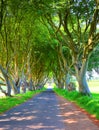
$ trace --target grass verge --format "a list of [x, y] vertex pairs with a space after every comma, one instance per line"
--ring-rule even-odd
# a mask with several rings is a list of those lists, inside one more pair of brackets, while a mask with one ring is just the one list
[[95, 115], [95, 116], [99, 121], [99, 94], [94, 94], [96, 93], [91, 94], [94, 96], [90, 97], [86, 96], [82, 96], [81, 94], [76, 91], [69, 92], [65, 90], [57, 88], [54, 88], [54, 90], [58, 95], [62, 96], [67, 99], [71, 101], [73, 101], [82, 108], [83, 108], [89, 113], [93, 115]]
[[44, 89], [33, 91], [29, 91], [24, 94], [19, 94], [12, 97], [6, 97], [0, 98], [0, 114], [1, 114], [10, 109], [20, 104], [25, 102], [29, 99], [31, 99], [34, 95], [39, 93], [45, 90], [45, 88], [42, 88]]

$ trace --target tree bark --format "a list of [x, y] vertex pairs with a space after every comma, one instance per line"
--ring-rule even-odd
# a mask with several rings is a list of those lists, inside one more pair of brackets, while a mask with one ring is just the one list
[[33, 91], [33, 84], [32, 77], [29, 82], [29, 86], [28, 86], [30, 91]]
[[13, 86], [12, 88], [15, 95], [19, 93], [18, 88], [16, 84], [12, 78], [12, 82]]
[[[91, 96], [91, 93], [88, 86], [86, 78], [86, 74], [88, 63], [88, 59], [82, 59], [82, 65], [79, 66], [78, 64], [75, 64], [76, 78], [78, 82], [79, 86], [79, 92], [85, 95]], [[78, 63], [77, 60], [76, 63]]]
[[11, 86], [10, 82], [8, 78], [8, 76], [4, 79], [6, 79], [7, 87], [7, 96], [11, 96]]
[[68, 74], [70, 73], [66, 74], [66, 84], [65, 89], [68, 90], [68, 86], [70, 83], [70, 74]]
[[85, 95], [86, 95], [90, 96], [91, 94], [86, 80], [86, 76], [82, 76], [84, 77], [78, 79], [79, 87], [79, 92]]
[[8, 77], [8, 73], [7, 70], [5, 70], [0, 64], [0, 69], [5, 79], [7, 87], [6, 94], [7, 96], [11, 96], [11, 85]]
[[4, 11], [5, 5], [3, 0], [1, 0], [0, 5], [0, 31], [1, 31], [3, 19]]

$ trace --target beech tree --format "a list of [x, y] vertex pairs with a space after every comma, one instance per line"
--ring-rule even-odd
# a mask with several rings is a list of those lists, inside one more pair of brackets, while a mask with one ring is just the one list
[[11, 93], [11, 88], [13, 88], [16, 94], [18, 92], [17, 87], [17, 82], [23, 77], [27, 77], [24, 79], [28, 81], [30, 85], [29, 89], [33, 90], [33, 84], [38, 87], [38, 84], [44, 84], [45, 80], [48, 76], [51, 71], [53, 74], [58, 86], [62, 88], [67, 83], [65, 83], [67, 76], [68, 78], [68, 73], [75, 75], [79, 85], [79, 92], [80, 92], [86, 95], [90, 95], [90, 91], [86, 79], [86, 72], [88, 68], [88, 62], [93, 62], [89, 59], [93, 58], [94, 51], [95, 47], [98, 53], [99, 33], [99, 4], [98, 0], [58, 0], [60, 1], [53, 0], [43, 1], [37, 0], [16, 0], [18, 1], [12, 0], [7, 1], [5, 0], [1, 0], [0, 3], [0, 70], [3, 75], [0, 79], [6, 83], [7, 87], [7, 92], [9, 96]]
[[[31, 52], [31, 48], [33, 43], [33, 35], [34, 31], [32, 26], [35, 26], [35, 23], [32, 21], [35, 21], [34, 15], [30, 16], [31, 9], [27, 7], [29, 7], [29, 3], [24, 1], [24, 4], [23, 2], [19, 0], [15, 2], [16, 1], [11, 0], [6, 2], [6, 7], [5, 5], [4, 12], [5, 12], [2, 21], [2, 28], [0, 34], [0, 42], [1, 40], [0, 49], [0, 69], [2, 73], [6, 83], [7, 87], [7, 95], [9, 96], [11, 95], [11, 91], [12, 87], [15, 93], [19, 92], [18, 91], [17, 88], [17, 83], [21, 77], [24, 71], [25, 75], [26, 73], [26, 67], [28, 63], [29, 65], [29, 58], [31, 58], [31, 56], [29, 56]], [[25, 23], [27, 24], [24, 24]], [[28, 68], [29, 70], [29, 67]]]
[[[75, 71], [75, 75], [77, 79], [79, 86], [79, 92], [80, 92], [86, 95], [90, 95], [90, 91], [86, 80], [86, 73], [90, 56], [95, 47], [98, 45], [99, 41], [99, 33], [97, 29], [97, 27], [99, 19], [99, 5], [98, 1], [93, 1], [95, 0], [90, 1], [86, 0], [78, 1], [80, 0], [60, 0], [58, 1], [51, 1], [50, 4], [40, 2], [36, 8], [38, 7], [42, 15], [42, 17], [46, 17], [45, 18], [50, 25], [55, 31], [57, 33], [54, 35], [60, 34], [66, 46], [70, 49], [72, 58], [72, 64], [74, 67]], [[41, 5], [43, 6], [38, 6]], [[49, 9], [50, 11], [47, 10]], [[43, 12], [44, 10], [44, 14]]]

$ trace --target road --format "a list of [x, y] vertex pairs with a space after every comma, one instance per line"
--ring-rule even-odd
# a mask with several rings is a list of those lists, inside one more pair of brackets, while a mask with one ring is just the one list
[[24, 103], [12, 109], [1, 115], [0, 116], [0, 130], [99, 130], [99, 120], [97, 123], [95, 120], [95, 122], [91, 119], [89, 118], [88, 114], [85, 113], [78, 107], [73, 103], [61, 97], [56, 95], [53, 91], [48, 89], [48, 90], [37, 95], [31, 99]]
[[65, 126], [63, 122], [63, 117], [62, 119], [60, 109], [57, 97], [53, 91], [49, 90], [46, 91], [37, 95], [30, 100], [25, 103], [22, 104], [12, 109], [4, 114], [0, 116], [0, 130], [65, 130]]

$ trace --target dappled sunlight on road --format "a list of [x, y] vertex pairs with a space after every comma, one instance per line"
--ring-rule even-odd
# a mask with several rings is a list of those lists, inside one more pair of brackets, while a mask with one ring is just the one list
[[70, 102], [65, 99], [61, 97], [57, 97], [59, 98], [60, 105], [60, 109], [62, 113], [62, 115], [64, 119], [64, 123], [66, 126], [66, 130], [73, 130], [71, 129], [76, 130], [99, 130], [99, 127], [95, 125], [92, 121], [93, 120], [90, 120], [86, 114], [85, 114], [79, 109], [71, 102]]
[[[45, 126], [41, 123], [37, 124], [39, 125], [29, 126], [26, 127], [29, 128], [36, 130], [40, 129], [44, 130], [49, 129], [50, 130], [51, 129], [55, 130], [54, 129], [56, 130], [55, 127], [56, 126]], [[58, 130], [60, 129], [56, 129]]]
[[37, 95], [32, 99], [27, 102], [20, 105], [1, 115], [0, 118], [0, 130], [99, 130], [99, 127], [98, 127], [95, 125], [93, 123], [89, 118], [73, 105], [74, 104], [58, 96], [50, 89], [49, 89], [45, 92], [43, 92]]
[[36, 96], [32, 99], [25, 103], [12, 109], [4, 114], [0, 116], [0, 130], [40, 130], [38, 129], [45, 130], [65, 130], [65, 126], [63, 122], [63, 119], [60, 113], [60, 105], [58, 103], [56, 95], [50, 90], [47, 90], [47, 91], [40, 94]]
[[77, 123], [77, 121], [72, 119], [63, 120], [65, 121], [65, 122], [69, 124], [73, 123]]

